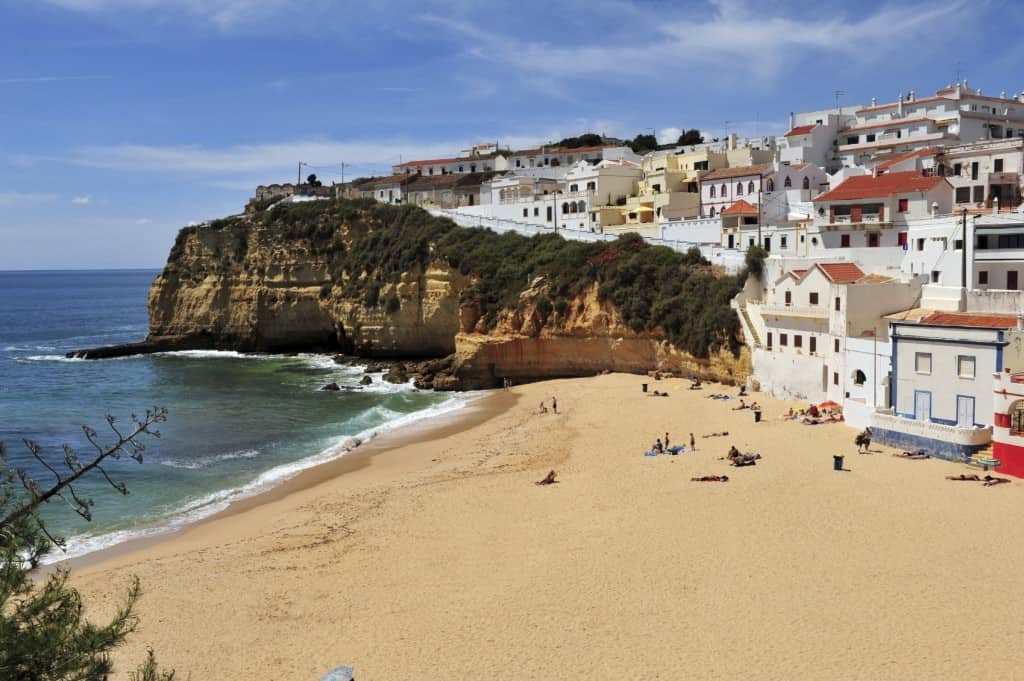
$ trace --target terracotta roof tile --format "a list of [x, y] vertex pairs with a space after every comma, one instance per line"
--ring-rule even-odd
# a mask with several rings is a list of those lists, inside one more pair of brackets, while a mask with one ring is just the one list
[[939, 147], [927, 147], [927, 148], [916, 150], [900, 155], [894, 157], [877, 165], [876, 170], [886, 170], [904, 161], [919, 157], [936, 156], [939, 152]]
[[1015, 327], [1017, 323], [1016, 315], [982, 314], [943, 312], [936, 312], [922, 319], [920, 323], [924, 325], [935, 326], [957, 326], [1002, 329]]
[[885, 283], [893, 280], [893, 277], [877, 274], [868, 274], [855, 282], [858, 284], [874, 284]]
[[743, 199], [738, 199], [736, 202], [721, 211], [721, 215], [755, 216], [759, 214], [758, 208], [749, 203]]
[[797, 136], [806, 134], [810, 132], [817, 127], [817, 124], [812, 124], [808, 125], [804, 125], [795, 127], [785, 134], [786, 137]]
[[853, 283], [864, 277], [865, 273], [854, 263], [819, 263], [814, 266], [819, 268], [832, 283], [841, 284]]
[[773, 163], [766, 163], [749, 166], [717, 169], [706, 173], [700, 180], [714, 180], [738, 177], [760, 175], [764, 175], [773, 168]]
[[945, 183], [951, 191], [952, 187], [943, 177], [933, 176], [926, 176], [917, 171], [890, 172], [877, 176], [869, 175], [849, 177], [832, 190], [814, 198], [815, 203], [823, 202], [886, 197], [896, 194], [915, 192], [928, 192]]
[[397, 165], [396, 167], [416, 167], [434, 165], [452, 163], [461, 159], [456, 158], [443, 158], [439, 159], [415, 160], [402, 163]]

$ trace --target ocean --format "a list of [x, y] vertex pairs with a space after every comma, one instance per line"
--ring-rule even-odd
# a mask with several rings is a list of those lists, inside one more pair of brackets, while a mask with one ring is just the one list
[[364, 367], [339, 365], [323, 355], [244, 355], [228, 352], [191, 351], [109, 360], [76, 360], [63, 357], [70, 350], [142, 340], [147, 332], [146, 291], [158, 271], [105, 271], [0, 272], [0, 440], [6, 443], [10, 465], [26, 468], [44, 488], [53, 479], [44, 466], [33, 459], [23, 441], [39, 443], [49, 464], [63, 465], [63, 444], [71, 445], [84, 460], [91, 451], [80, 426], [90, 424], [105, 442], [112, 438], [104, 417], [112, 414], [121, 425], [127, 425], [131, 414], [156, 406], [168, 408], [168, 421], [160, 425], [161, 439], [147, 438], [143, 464], [124, 457], [105, 466], [112, 479], [125, 482], [130, 494], [121, 496], [96, 473], [75, 486], [79, 496], [93, 499], [93, 521], [85, 522], [59, 499], [42, 508], [47, 527], [68, 540], [67, 553], [53, 552], [51, 561], [77, 556], [135, 537], [156, 534], [218, 512], [236, 498], [264, 490], [306, 468], [343, 455], [342, 443], [350, 437], [370, 438], [383, 431], [461, 408], [470, 395], [419, 391], [410, 385], [391, 385], [372, 374], [373, 383], [361, 390], [328, 393], [318, 389], [329, 382], [358, 388]]

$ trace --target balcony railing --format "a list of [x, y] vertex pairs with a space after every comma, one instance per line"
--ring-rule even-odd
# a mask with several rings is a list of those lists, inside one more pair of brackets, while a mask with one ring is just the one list
[[768, 303], [760, 303], [748, 302], [748, 305], [751, 310], [759, 313], [763, 316], [777, 316], [810, 318], [827, 319], [829, 316], [829, 310], [827, 306], [815, 305], [803, 305]]

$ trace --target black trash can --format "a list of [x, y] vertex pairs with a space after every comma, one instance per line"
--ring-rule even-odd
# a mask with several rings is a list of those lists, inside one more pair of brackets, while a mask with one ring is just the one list
[[754, 419], [755, 423], [757, 423], [761, 422], [762, 416], [762, 412], [760, 411], [755, 411], [754, 414]]
[[648, 385], [647, 383], [643, 383], [642, 386], [642, 392], [647, 393], [648, 391]]
[[833, 455], [834, 463], [833, 467], [835, 471], [843, 471], [843, 465], [844, 455]]

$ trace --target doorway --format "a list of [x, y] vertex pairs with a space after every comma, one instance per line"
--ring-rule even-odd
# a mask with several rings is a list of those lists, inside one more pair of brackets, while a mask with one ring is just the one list
[[922, 391], [914, 390], [914, 416], [915, 420], [924, 421], [931, 421], [931, 391]]
[[957, 426], [963, 428], [970, 428], [974, 426], [975, 420], [975, 397], [969, 396], [957, 395]]

